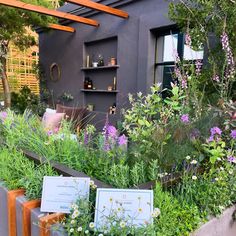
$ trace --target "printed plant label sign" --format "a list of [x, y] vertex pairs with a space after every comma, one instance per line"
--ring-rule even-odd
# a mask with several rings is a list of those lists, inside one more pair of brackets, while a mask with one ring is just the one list
[[43, 212], [66, 213], [70, 213], [71, 205], [77, 201], [80, 198], [88, 199], [89, 197], [90, 182], [90, 178], [67, 177], [58, 177], [44, 176], [43, 186], [41, 206], [41, 211]]
[[105, 231], [111, 227], [111, 222], [115, 222], [119, 224], [122, 223], [126, 225], [138, 227], [142, 227], [152, 223], [153, 201], [153, 190], [139, 190], [117, 189], [104, 189], [100, 188], [102, 189], [97, 189], [96, 203], [95, 214], [95, 225], [97, 229]]

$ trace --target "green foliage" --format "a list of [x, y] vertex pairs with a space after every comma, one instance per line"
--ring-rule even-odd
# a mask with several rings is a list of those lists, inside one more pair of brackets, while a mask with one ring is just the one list
[[189, 204], [196, 204], [201, 213], [202, 216], [218, 215], [221, 214], [224, 209], [234, 203], [236, 199], [235, 192], [236, 192], [235, 177], [235, 169], [232, 165], [226, 164], [214, 169], [214, 168], [208, 173], [202, 175], [198, 175], [196, 179], [192, 179], [192, 175], [186, 175], [175, 191], [175, 196], [181, 201], [187, 202]]
[[[184, 98], [183, 91], [181, 91], [177, 85], [173, 85], [171, 92], [172, 96], [163, 100], [160, 94], [160, 85], [154, 85], [151, 89], [151, 93], [145, 96], [138, 92], [136, 100], [131, 94], [129, 97], [131, 108], [126, 110], [124, 114], [124, 118], [123, 127], [127, 132], [129, 136], [132, 143], [130, 153], [135, 161], [142, 160], [148, 162], [153, 159], [164, 160], [165, 153], [164, 152], [164, 148], [170, 139], [171, 135], [169, 128], [171, 122], [175, 122], [178, 118], [178, 116], [183, 110], [182, 102]], [[160, 151], [156, 152], [157, 148]]]
[[[11, 41], [17, 46], [21, 49], [27, 47], [32, 46], [35, 42], [34, 38], [28, 34], [26, 27], [39, 26], [46, 26], [50, 22], [55, 22], [52, 18], [44, 15], [24, 10], [17, 9], [1, 5], [0, 8], [0, 20], [1, 24], [0, 33], [0, 41]], [[23, 0], [23, 2], [42, 6], [49, 8], [53, 8], [49, 1], [45, 0]]]
[[159, 218], [155, 220], [155, 224], [157, 236], [187, 236], [200, 225], [201, 219], [200, 213], [197, 207], [194, 203], [190, 205], [186, 202], [181, 202], [170, 193], [163, 191], [162, 187], [157, 183], [154, 193], [155, 199], [154, 197], [155, 206], [159, 208], [161, 212]]
[[0, 167], [1, 165], [0, 174], [0, 180], [4, 181], [5, 186], [10, 190], [21, 188], [24, 188], [26, 191], [26, 196], [29, 200], [32, 199], [37, 199], [41, 198], [42, 188], [43, 176], [52, 176], [57, 174], [52, 170], [51, 165], [45, 164], [37, 166], [31, 161], [26, 158], [19, 152], [14, 149], [2, 148], [0, 155]]
[[40, 101], [40, 97], [37, 95], [31, 92], [30, 88], [29, 88], [26, 86], [25, 86], [18, 92], [20, 93], [12, 92], [11, 96], [12, 102], [12, 109], [17, 113], [23, 114], [26, 109], [28, 109], [32, 111], [32, 112], [41, 116], [42, 116], [45, 111], [47, 105]]
[[235, 21], [236, 13], [236, 5], [235, 1], [213, 0], [203, 1], [205, 0], [181, 0], [178, 4], [171, 3], [169, 7], [169, 14], [170, 18], [176, 22], [185, 32], [189, 32], [192, 36], [193, 45], [199, 48], [199, 46], [204, 45], [208, 40], [209, 33], [213, 33], [219, 38], [224, 30], [228, 33], [232, 42], [232, 47], [234, 44], [234, 52], [236, 53], [235, 29], [236, 25]]

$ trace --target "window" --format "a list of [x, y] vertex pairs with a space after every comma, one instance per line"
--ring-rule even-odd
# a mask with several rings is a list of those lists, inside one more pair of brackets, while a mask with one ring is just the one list
[[[175, 63], [175, 59], [176, 53], [181, 59], [194, 61], [196, 60], [203, 59], [203, 50], [197, 51], [193, 50], [192, 48], [185, 44], [184, 39], [184, 35], [175, 30], [170, 30], [157, 34], [156, 43], [156, 49], [155, 70], [155, 74], [154, 83], [162, 82], [162, 89], [171, 88], [171, 82], [173, 81], [172, 76], [174, 68]], [[167, 92], [163, 92], [163, 97], [167, 96]]]

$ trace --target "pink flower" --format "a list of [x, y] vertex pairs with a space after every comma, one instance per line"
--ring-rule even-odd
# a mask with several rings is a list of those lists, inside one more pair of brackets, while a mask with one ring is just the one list
[[232, 163], [236, 163], [236, 158], [233, 156], [229, 156], [228, 158], [228, 162]]
[[218, 75], [214, 75], [216, 76], [213, 76], [212, 80], [216, 82], [220, 82], [220, 77]]
[[218, 135], [221, 136], [222, 132], [222, 130], [218, 127], [213, 127], [212, 129], [211, 127], [210, 133], [211, 131], [211, 136], [215, 137], [214, 136], [214, 135]]
[[7, 112], [3, 111], [4, 112], [0, 112], [0, 119], [4, 121], [7, 117], [8, 116]]
[[181, 119], [182, 122], [186, 124], [190, 122], [189, 117], [189, 115], [187, 114], [183, 114], [180, 119]]
[[50, 129], [47, 133], [48, 137], [49, 136], [53, 135], [53, 131], [51, 130]]
[[128, 139], [124, 134], [122, 135], [118, 138], [118, 145], [120, 146], [127, 145]]
[[185, 36], [185, 44], [190, 47], [192, 42], [191, 40], [191, 36], [187, 33]]
[[181, 82], [181, 86], [184, 90], [185, 89], [188, 87], [187, 84], [187, 80], [185, 79], [184, 78]]

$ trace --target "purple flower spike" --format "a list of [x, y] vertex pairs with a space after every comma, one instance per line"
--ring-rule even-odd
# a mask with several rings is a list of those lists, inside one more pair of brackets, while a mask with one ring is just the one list
[[236, 157], [232, 156], [229, 156], [228, 158], [228, 162], [232, 163], [236, 163]]
[[117, 136], [117, 130], [114, 126], [110, 125], [108, 125], [107, 128], [108, 135], [113, 138], [116, 138]]
[[84, 138], [84, 145], [88, 145], [88, 141], [89, 143], [88, 139], [89, 139], [87, 131], [85, 129]]
[[232, 139], [236, 139], [236, 130], [232, 130], [230, 136], [231, 134]]
[[182, 122], [186, 124], [190, 122], [189, 117], [189, 115], [187, 114], [183, 114], [180, 119], [181, 119]]
[[122, 135], [118, 138], [118, 145], [120, 146], [127, 145], [128, 139], [124, 134]]

